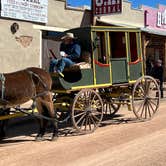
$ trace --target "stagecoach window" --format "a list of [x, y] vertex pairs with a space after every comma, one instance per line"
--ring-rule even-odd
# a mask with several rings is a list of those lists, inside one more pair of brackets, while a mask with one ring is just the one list
[[105, 36], [104, 32], [97, 32], [96, 35], [96, 44], [98, 55], [97, 60], [102, 63], [104, 64], [107, 63], [106, 60], [107, 59], [106, 48]]
[[137, 46], [137, 42], [136, 33], [135, 32], [131, 32], [129, 33], [130, 45], [130, 62], [134, 62], [135, 61], [138, 59]]
[[125, 33], [123, 32], [111, 32], [109, 33], [110, 39], [110, 46], [111, 58], [122, 58], [126, 57], [126, 46]]

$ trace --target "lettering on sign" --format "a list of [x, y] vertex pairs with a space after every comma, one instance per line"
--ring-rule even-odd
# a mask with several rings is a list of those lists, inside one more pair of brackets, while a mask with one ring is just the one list
[[158, 12], [157, 15], [157, 26], [160, 27], [163, 25], [166, 25], [166, 8], [164, 12]]
[[4, 17], [17, 19], [30, 21], [35, 22], [47, 23], [47, 14], [48, 0], [1, 0], [1, 16]]
[[108, 14], [115, 13], [120, 13], [122, 10], [122, 0], [93, 0], [93, 11], [94, 15]]

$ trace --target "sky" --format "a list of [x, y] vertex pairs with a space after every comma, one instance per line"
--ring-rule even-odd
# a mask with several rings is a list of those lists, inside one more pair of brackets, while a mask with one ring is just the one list
[[[141, 5], [147, 5], [153, 7], [157, 7], [157, 4], [161, 4], [166, 5], [166, 0], [127, 0], [132, 3], [132, 7], [135, 8], [137, 8]], [[72, 6], [78, 6], [89, 5], [90, 7], [91, 1], [91, 0], [67, 0], [67, 3], [71, 5]]]

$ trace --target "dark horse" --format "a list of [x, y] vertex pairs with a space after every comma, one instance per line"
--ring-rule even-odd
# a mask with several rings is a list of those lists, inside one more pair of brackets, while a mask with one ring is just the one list
[[[4, 84], [2, 79], [0, 80], [0, 114], [9, 112], [9, 108], [13, 108], [26, 102], [32, 99], [35, 101], [38, 112], [42, 115], [54, 118], [55, 114], [54, 115], [54, 110], [52, 98], [52, 93], [50, 92], [52, 85], [52, 80], [49, 73], [48, 73], [42, 69], [33, 67], [32, 68], [28, 68], [24, 70], [18, 71], [16, 72], [3, 74], [3, 78], [5, 78]], [[37, 136], [36, 137], [37, 140], [42, 140], [42, 138], [45, 132], [46, 126], [48, 120], [44, 119], [40, 119], [40, 128]], [[58, 132], [57, 122], [52, 120], [53, 124], [53, 133], [51, 139], [57, 138]], [[2, 137], [5, 133], [4, 129], [4, 124], [2, 120], [1, 122], [1, 127], [0, 131]], [[4, 85], [4, 91], [1, 87], [3, 87]], [[1, 77], [2, 78], [2, 74]]]

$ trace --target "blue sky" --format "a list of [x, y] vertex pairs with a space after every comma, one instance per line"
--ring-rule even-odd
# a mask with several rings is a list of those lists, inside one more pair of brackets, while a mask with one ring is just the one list
[[[129, 2], [132, 2], [132, 7], [136, 8], [143, 4], [146, 5], [153, 7], [155, 7], [158, 5], [156, 4], [161, 4], [166, 5], [166, 0], [129, 0]], [[91, 0], [67, 0], [68, 1], [66, 2], [72, 6], [76, 6], [89, 5], [91, 4]]]

